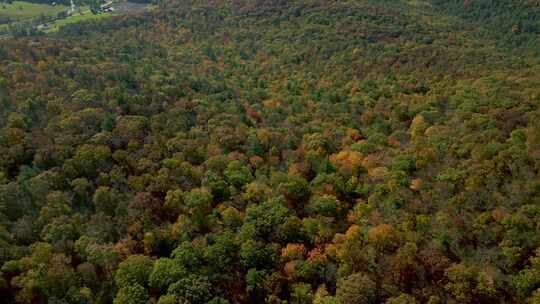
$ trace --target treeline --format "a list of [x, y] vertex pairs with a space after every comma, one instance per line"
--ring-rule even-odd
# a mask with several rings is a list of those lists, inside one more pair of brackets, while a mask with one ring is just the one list
[[526, 49], [515, 49], [513, 55], [496, 36], [483, 37], [453, 15], [424, 6], [392, 2], [328, 1], [173, 1], [152, 12], [65, 27], [54, 37], [3, 40], [0, 49], [0, 298], [6, 303], [113, 303], [117, 304], [174, 303], [314, 303], [318, 304], [405, 303], [539, 303], [540, 297], [540, 68], [538, 58]]

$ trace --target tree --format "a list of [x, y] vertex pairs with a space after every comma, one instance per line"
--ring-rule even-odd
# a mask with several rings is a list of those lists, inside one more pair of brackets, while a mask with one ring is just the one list
[[171, 255], [175, 262], [183, 268], [191, 272], [197, 272], [202, 265], [202, 251], [198, 248], [194, 246], [191, 242], [185, 241], [180, 244], [176, 249], [174, 249]]
[[171, 295], [167, 294], [168, 295], [163, 295], [159, 298], [158, 303], [159, 304], [176, 304], [178, 303], [178, 299], [175, 295]]
[[293, 291], [291, 295], [291, 303], [296, 304], [309, 304], [313, 303], [313, 295], [311, 285], [303, 283], [299, 284], [295, 284], [293, 287]]
[[308, 206], [308, 209], [310, 212], [324, 216], [334, 217], [338, 216], [342, 208], [342, 204], [335, 196], [329, 195], [322, 195], [324, 196], [316, 197], [312, 198], [312, 199]]
[[[220, 201], [228, 198], [230, 194], [229, 188], [227, 183], [224, 179], [214, 172], [209, 170], [204, 175], [202, 181], [202, 186], [207, 188], [211, 190], [212, 195], [215, 199]], [[229, 174], [233, 174], [230, 171]]]
[[110, 165], [111, 151], [108, 146], [98, 145], [83, 145], [78, 147], [74, 157], [66, 162], [64, 166], [66, 171], [73, 176], [83, 176], [91, 178], [95, 178], [99, 172], [107, 171], [107, 169]]
[[235, 160], [229, 163], [227, 167], [224, 171], [224, 175], [228, 183], [238, 188], [242, 188], [246, 184], [250, 182], [253, 178], [249, 169], [240, 162]]
[[59, 217], [63, 215], [68, 215], [72, 213], [71, 203], [71, 199], [66, 193], [55, 191], [47, 194], [46, 199], [46, 205], [41, 208], [39, 218], [39, 222], [43, 224], [43, 225], [49, 222], [53, 219]]
[[272, 244], [264, 244], [263, 242], [251, 240], [247, 240], [246, 242], [242, 243], [240, 250], [240, 255], [242, 263], [248, 268], [256, 268], [260, 269], [269, 268], [273, 267], [273, 264], [277, 261], [278, 255], [278, 249], [276, 245]]
[[338, 299], [334, 296], [329, 295], [325, 285], [321, 285], [317, 290], [314, 296], [313, 303], [314, 304], [338, 304], [340, 303]]
[[414, 304], [418, 303], [414, 297], [410, 295], [406, 294], [400, 294], [399, 296], [388, 299], [385, 303], [386, 304]]
[[237, 261], [238, 245], [235, 239], [235, 235], [228, 230], [213, 237], [213, 243], [205, 247], [203, 253], [205, 264], [209, 266], [208, 272], [211, 277], [221, 275], [228, 277], [232, 275], [236, 266], [235, 263]]
[[390, 248], [390, 249], [396, 246], [399, 239], [397, 233], [392, 225], [386, 224], [382, 224], [375, 227], [370, 228], [368, 232], [368, 241], [372, 244], [378, 248], [382, 250]]
[[142, 286], [136, 283], [135, 284], [126, 286], [121, 288], [116, 295], [113, 302], [115, 304], [146, 304], [149, 298], [147, 290]]
[[30, 137], [23, 130], [16, 128], [4, 128], [0, 130], [0, 161], [1, 167], [5, 168], [5, 170], [11, 170], [21, 165], [24, 160], [29, 156], [30, 149]]
[[361, 273], [356, 273], [344, 278], [338, 280], [336, 292], [336, 297], [343, 303], [359, 304], [374, 303], [376, 298], [376, 286], [374, 282], [366, 275]]
[[528, 298], [528, 304], [535, 304], [540, 303], [540, 288], [536, 289], [532, 294], [531, 297]]
[[183, 201], [184, 192], [180, 189], [175, 189], [177, 190], [173, 190], [167, 191], [167, 193], [165, 199], [164, 208], [166, 208], [170, 213], [171, 211], [174, 215], [178, 215], [181, 211], [182, 212], [184, 202]]
[[[126, 143], [130, 142], [132, 140], [140, 140], [144, 137], [146, 133], [146, 129], [148, 125], [148, 118], [140, 116], [123, 116], [118, 119], [116, 123], [116, 127], [114, 131], [120, 139]], [[95, 7], [95, 9], [99, 10], [99, 0], [92, 0], [92, 2]]]
[[156, 288], [162, 291], [166, 291], [170, 285], [184, 277], [188, 275], [188, 271], [173, 259], [167, 258], [160, 258], [155, 261], [154, 265], [149, 277], [149, 287]]
[[169, 286], [168, 293], [176, 296], [182, 301], [186, 301], [190, 303], [197, 304], [204, 304], [208, 302], [212, 297], [212, 285], [208, 281], [207, 277], [193, 275], [189, 275], [183, 278]]
[[128, 286], [137, 284], [141, 286], [147, 286], [148, 284], [149, 276], [152, 270], [153, 266], [153, 261], [149, 257], [142, 255], [132, 255], [125, 260], [120, 263], [118, 269], [115, 274], [114, 278], [117, 286], [121, 288]]
[[449, 281], [444, 288], [449, 291], [453, 296], [457, 300], [463, 303], [470, 303], [472, 300], [474, 295], [473, 291], [475, 288], [476, 269], [474, 267], [463, 264], [454, 264], [446, 270], [446, 275]]
[[522, 270], [518, 273], [512, 276], [510, 282], [512, 286], [516, 292], [519, 298], [524, 299], [531, 295], [535, 288], [540, 282], [540, 266], [538, 269], [532, 268], [527, 268]]
[[280, 225], [284, 223], [290, 211], [284, 206], [282, 200], [278, 199], [270, 199], [259, 205], [252, 205], [247, 208], [244, 223], [241, 229], [241, 233], [242, 237], [247, 239], [257, 237], [272, 239], [276, 237], [278, 233]]
[[332, 164], [339, 170], [340, 174], [347, 177], [353, 175], [357, 175], [362, 167], [363, 156], [360, 152], [352, 150], [345, 150], [335, 154], [331, 155], [329, 158]]
[[93, 288], [97, 287], [99, 284], [99, 280], [98, 275], [96, 271], [96, 267], [93, 264], [86, 262], [79, 264], [76, 269], [83, 282], [84, 285]]
[[223, 298], [218, 297], [214, 297], [213, 299], [208, 302], [208, 304], [228, 304], [231, 303], [227, 300]]
[[267, 271], [263, 270], [257, 270], [254, 268], [250, 268], [246, 274], [245, 279], [246, 285], [246, 289], [248, 293], [255, 294], [262, 293], [264, 289], [263, 284], [267, 276]]
[[96, 211], [101, 212], [107, 215], [113, 216], [115, 214], [117, 206], [118, 206], [121, 199], [120, 193], [116, 189], [108, 187], [102, 186], [95, 190], [92, 200], [94, 204]]
[[285, 198], [295, 203], [300, 203], [309, 198], [310, 194], [309, 184], [307, 182], [304, 178], [296, 176], [284, 175], [277, 175], [275, 178], [278, 185], [278, 188]]
[[210, 212], [212, 208], [213, 198], [211, 193], [208, 189], [204, 188], [198, 188], [185, 193], [184, 196], [184, 203], [186, 207], [188, 212], [197, 228], [202, 229], [206, 228], [207, 220], [207, 216]]

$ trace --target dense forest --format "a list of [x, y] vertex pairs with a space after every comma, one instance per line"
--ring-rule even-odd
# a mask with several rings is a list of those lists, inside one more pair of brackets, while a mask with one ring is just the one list
[[229, 303], [307, 304], [540, 303], [540, 2], [533, 0], [435, 0], [431, 1], [371, 0], [164, 0], [156, 10], [65, 26], [56, 34], [30, 38], [8, 38], [0, 41], [0, 303], [224, 304]]

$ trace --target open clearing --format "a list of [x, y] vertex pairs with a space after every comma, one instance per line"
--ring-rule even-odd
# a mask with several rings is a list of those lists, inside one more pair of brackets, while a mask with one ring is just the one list
[[58, 20], [50, 24], [42, 30], [46, 33], [50, 33], [58, 31], [61, 26], [63, 26], [84, 21], [97, 20], [107, 18], [117, 14], [109, 12], [106, 13], [102, 13], [94, 15], [89, 11], [87, 11], [82, 14], [77, 13], [65, 19]]
[[9, 24], [15, 25], [25, 21], [32, 21], [35, 26], [37, 23], [37, 29], [46, 33], [52, 33], [56, 32], [63, 26], [80, 22], [104, 19], [113, 16], [142, 11], [146, 9], [151, 9], [151, 5], [138, 3], [132, 3], [124, 1], [114, 3], [114, 11], [101, 12], [98, 14], [94, 14], [90, 11], [90, 7], [86, 5], [77, 7], [76, 11], [71, 15], [61, 19], [50, 20], [40, 19], [41, 16], [48, 17], [56, 17], [61, 12], [66, 11], [70, 8], [64, 5], [58, 5], [54, 6], [45, 4], [39, 4], [22, 1], [15, 1], [10, 4], [0, 4], [0, 32], [4, 31], [8, 31]]
[[9, 5], [4, 3], [0, 4], [0, 18], [8, 18], [16, 20], [40, 16], [55, 16], [59, 13], [68, 9], [68, 7], [63, 5], [58, 5], [54, 6], [46, 4], [33, 3], [22, 1], [15, 1]]

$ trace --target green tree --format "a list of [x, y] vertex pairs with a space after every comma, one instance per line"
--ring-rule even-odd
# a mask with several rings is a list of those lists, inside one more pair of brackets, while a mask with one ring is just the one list
[[253, 178], [250, 169], [242, 164], [240, 161], [233, 161], [228, 164], [226, 169], [224, 170], [224, 174], [226, 181], [237, 188], [242, 188], [246, 184], [250, 182]]
[[203, 263], [203, 258], [201, 249], [194, 246], [191, 242], [185, 241], [180, 244], [177, 248], [173, 250], [171, 256], [178, 265], [191, 272], [197, 272], [201, 267]]
[[193, 275], [189, 275], [183, 278], [169, 286], [168, 291], [169, 294], [173, 294], [181, 300], [186, 301], [189, 303], [198, 304], [204, 304], [208, 302], [212, 297], [212, 286], [206, 277]]
[[388, 299], [385, 303], [386, 304], [414, 304], [418, 303], [414, 297], [408, 294], [400, 294], [399, 296]]
[[125, 260], [120, 263], [118, 269], [115, 274], [114, 278], [117, 286], [121, 288], [132, 285], [137, 284], [141, 286], [147, 286], [148, 284], [149, 276], [153, 268], [153, 261], [149, 257], [142, 255], [132, 255]]
[[343, 303], [359, 304], [374, 303], [376, 298], [376, 286], [374, 282], [366, 275], [361, 273], [356, 273], [344, 278], [338, 280], [336, 292], [336, 297]]
[[149, 298], [147, 290], [142, 286], [136, 283], [135, 284], [126, 286], [119, 289], [113, 302], [115, 304], [146, 304]]
[[242, 263], [248, 268], [257, 268], [262, 269], [267, 268], [271, 268], [277, 260], [278, 256], [278, 249], [277, 245], [273, 244], [266, 244], [262, 242], [252, 240], [248, 240], [243, 242], [240, 249], [240, 255]]
[[190, 273], [185, 269], [177, 262], [173, 259], [167, 258], [160, 258], [155, 261], [154, 265], [149, 277], [149, 285], [150, 287], [159, 289], [165, 292], [169, 286], [175, 282], [176, 282]]
[[252, 205], [247, 208], [246, 213], [246, 217], [244, 221], [244, 224], [241, 229], [241, 236], [247, 239], [255, 237], [259, 237], [271, 239], [277, 237], [280, 225], [284, 223], [290, 212], [284, 205], [282, 200], [278, 199], [270, 199], [258, 205]]
[[303, 283], [299, 283], [301, 284], [295, 284], [293, 287], [293, 291], [291, 295], [291, 303], [296, 304], [309, 304], [313, 303], [313, 294], [312, 290], [311, 285]]
[[101, 212], [107, 215], [114, 216], [116, 209], [120, 202], [121, 198], [120, 192], [113, 188], [102, 186], [97, 188], [93, 196], [92, 200], [94, 204], [96, 211]]
[[304, 178], [298, 176], [284, 175], [278, 175], [273, 179], [276, 179], [279, 191], [285, 196], [285, 198], [295, 203], [300, 203], [309, 198], [310, 194], [309, 184], [307, 182]]
[[324, 216], [334, 217], [338, 215], [342, 208], [342, 204], [335, 196], [329, 195], [322, 195], [324, 196], [316, 197], [312, 198], [312, 199], [308, 206], [308, 210], [313, 213]]

